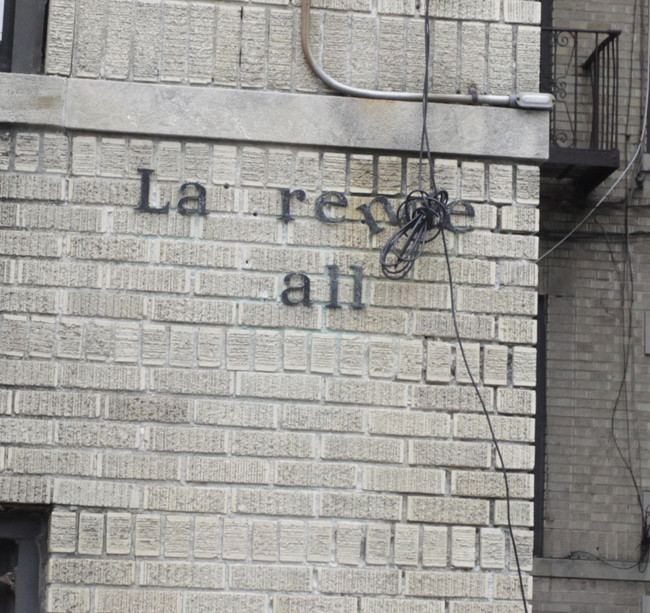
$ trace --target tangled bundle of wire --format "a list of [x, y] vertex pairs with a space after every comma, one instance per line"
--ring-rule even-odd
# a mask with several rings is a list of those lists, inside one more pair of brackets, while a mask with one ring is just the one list
[[[466, 232], [472, 228], [455, 228], [450, 221], [452, 212], [468, 215], [473, 215], [474, 211], [470, 204], [463, 201], [457, 201], [449, 202], [448, 193], [443, 190], [438, 191], [434, 189], [429, 193], [421, 189], [417, 189], [409, 193], [407, 197], [398, 208], [397, 215], [400, 227], [384, 246], [380, 255], [380, 261], [383, 274], [387, 277], [393, 279], [399, 279], [405, 277], [412, 268], [416, 260], [422, 255], [425, 245], [435, 239], [440, 233], [446, 229], [458, 232]], [[462, 205], [463, 211], [453, 211], [458, 204]]]

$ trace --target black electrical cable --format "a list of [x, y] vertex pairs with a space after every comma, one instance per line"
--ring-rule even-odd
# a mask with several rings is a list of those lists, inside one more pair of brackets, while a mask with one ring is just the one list
[[488, 424], [491, 437], [500, 463], [504, 481], [508, 530], [510, 535], [517, 568], [521, 596], [524, 608], [524, 613], [528, 612], [527, 602], [518, 551], [514, 535], [511, 514], [511, 499], [507, 469], [501, 451], [500, 446], [493, 427], [492, 421], [481, 393], [470, 368], [458, 326], [454, 294], [454, 286], [446, 237], [443, 229], [442, 236], [449, 283], [451, 311], [456, 338], [464, 363]]
[[[507, 525], [515, 560], [524, 613], [528, 613], [528, 606], [517, 545], [514, 534], [511, 513], [511, 497], [507, 469], [495, 431], [485, 402], [470, 367], [458, 326], [453, 278], [445, 230], [461, 232], [467, 231], [471, 228], [456, 229], [451, 223], [451, 214], [458, 211], [454, 209], [456, 202], [449, 203], [447, 191], [438, 190], [435, 181], [435, 172], [430, 146], [427, 121], [430, 51], [430, 0], [425, 1], [425, 72], [423, 92], [422, 119], [422, 131], [418, 175], [418, 189], [411, 192], [400, 206], [397, 213], [400, 228], [389, 240], [381, 251], [380, 260], [383, 273], [390, 278], [397, 279], [405, 277], [422, 254], [426, 244], [440, 235], [443, 242], [450, 295], [451, 312], [457, 343], [465, 366], [487, 422], [491, 437], [504, 479], [507, 519]], [[428, 161], [430, 188], [429, 192], [424, 190], [422, 184], [422, 163], [425, 153]], [[473, 215], [473, 208], [467, 203], [458, 201], [463, 207], [463, 214]]]

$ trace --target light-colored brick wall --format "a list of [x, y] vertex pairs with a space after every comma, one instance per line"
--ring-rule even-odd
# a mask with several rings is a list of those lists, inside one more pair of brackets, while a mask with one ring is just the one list
[[[360, 207], [380, 193], [395, 207], [417, 183], [418, 160], [404, 148], [376, 152], [351, 145], [306, 147], [254, 140], [242, 125], [246, 140], [163, 137], [140, 132], [125, 119], [129, 134], [22, 126], [6, 127], [0, 137], [0, 503], [52, 505], [47, 566], [47, 613], [201, 612], [292, 613], [469, 613], [521, 611], [513, 547], [508, 533], [503, 479], [481, 406], [462, 361], [453, 325], [442, 241], [431, 242], [409, 279], [391, 282], [380, 274], [379, 249], [395, 229], [378, 203], [371, 209], [383, 231], [373, 235]], [[461, 335], [510, 471], [513, 526], [527, 590], [531, 596], [536, 283], [539, 170], [530, 162], [540, 155], [435, 157], [438, 185], [475, 206], [472, 233], [447, 235]], [[52, 0], [45, 72], [74, 78], [153, 82], [163, 92], [168, 84], [326, 93], [307, 66], [299, 48], [299, 8], [293, 5]], [[434, 2], [434, 89], [450, 93], [475, 85], [494, 94], [537, 88], [538, 2], [461, 0]], [[327, 70], [350, 84], [398, 90], [422, 88], [421, 6], [382, 1], [376, 6], [362, 2], [318, 2], [313, 11], [314, 48]], [[309, 275], [312, 306], [289, 306], [280, 301], [290, 272]], [[206, 216], [179, 214], [182, 183], [196, 181], [206, 188]], [[150, 205], [171, 204], [168, 214], [139, 212], [142, 167], [153, 170]], [[318, 218], [317, 198], [329, 189], [345, 193], [347, 207], [326, 207], [325, 216], [346, 218], [331, 224]], [[305, 200], [290, 199], [292, 221], [280, 220], [284, 188], [305, 190]], [[339, 308], [332, 308], [330, 265], [340, 267]], [[358, 297], [353, 267], [363, 267], [360, 305], [351, 306]], [[515, 71], [514, 61], [534, 61]]]

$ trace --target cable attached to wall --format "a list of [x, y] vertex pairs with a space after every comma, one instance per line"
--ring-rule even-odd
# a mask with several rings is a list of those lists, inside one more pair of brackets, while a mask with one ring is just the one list
[[[412, 268], [415, 262], [423, 253], [426, 244], [440, 236], [443, 243], [450, 295], [451, 314], [457, 343], [465, 366], [487, 422], [504, 480], [508, 530], [516, 565], [524, 613], [529, 613], [522, 571], [511, 516], [511, 497], [507, 469], [486, 404], [470, 367], [458, 326], [455, 297], [455, 289], [448, 246], [445, 231], [466, 232], [473, 229], [469, 226], [458, 228], [451, 223], [452, 214], [474, 216], [474, 209], [470, 204], [461, 200], [449, 202], [448, 192], [437, 188], [433, 161], [430, 147], [427, 123], [430, 51], [430, 0], [425, 1], [425, 69], [422, 102], [422, 132], [419, 161], [418, 188], [410, 193], [398, 208], [397, 215], [400, 227], [384, 246], [380, 255], [381, 268], [385, 276], [394, 279], [404, 278]], [[425, 154], [429, 173], [429, 191], [423, 190], [422, 164]]]

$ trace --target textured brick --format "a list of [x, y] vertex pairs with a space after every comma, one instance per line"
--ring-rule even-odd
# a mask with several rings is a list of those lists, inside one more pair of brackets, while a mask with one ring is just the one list
[[342, 517], [360, 519], [397, 520], [401, 517], [402, 507], [402, 501], [401, 497], [394, 495], [353, 494], [349, 493], [330, 493], [326, 492], [321, 495], [321, 515], [327, 517]]
[[356, 483], [356, 467], [351, 465], [332, 463], [294, 462], [276, 462], [274, 483], [277, 485], [292, 486], [338, 488], [353, 488]]
[[95, 608], [96, 613], [114, 613], [118, 611], [131, 611], [135, 613], [144, 613], [148, 611], [156, 611], [160, 613], [178, 613], [181, 603], [181, 594], [175, 594], [167, 590], [142, 590], [136, 591], [132, 590], [98, 589], [96, 593]]
[[265, 484], [269, 482], [270, 476], [269, 462], [263, 460], [241, 459], [191, 458], [188, 460], [187, 477], [189, 481], [221, 483], [240, 483]]
[[309, 591], [312, 579], [312, 569], [298, 567], [258, 565], [254, 566], [238, 565], [231, 565], [229, 569], [229, 584], [233, 589], [288, 591]]
[[129, 585], [135, 580], [135, 566], [133, 562], [109, 560], [83, 559], [51, 559], [48, 565], [48, 581], [55, 583], [125, 585]]
[[144, 508], [155, 510], [214, 513], [221, 513], [225, 512], [227, 494], [224, 490], [203, 488], [199, 489], [187, 487], [167, 486], [147, 486], [144, 490]]
[[340, 597], [304, 596], [280, 595], [275, 598], [273, 613], [357, 613], [357, 603], [356, 598]]
[[[313, 430], [349, 432], [361, 432], [363, 428], [363, 413], [362, 409], [325, 406], [293, 405], [285, 405], [282, 411], [282, 426], [287, 429], [298, 430]], [[375, 432], [388, 434], [390, 432], [380, 432]]]
[[78, 552], [81, 554], [102, 555], [104, 546], [104, 515], [100, 513], [81, 512], [79, 516], [79, 531]]
[[440, 572], [435, 573], [414, 571], [406, 571], [406, 594], [416, 596], [486, 598], [488, 585], [488, 576], [475, 573], [462, 573]]
[[323, 436], [322, 445], [322, 457], [326, 459], [397, 463], [402, 462], [404, 453], [403, 441], [387, 438], [348, 436]]
[[420, 497], [413, 497], [408, 498], [408, 517], [410, 521], [452, 524], [484, 525], [488, 523], [489, 515], [489, 504], [488, 500]]
[[384, 565], [388, 564], [391, 547], [391, 529], [389, 525], [385, 524], [369, 524], [367, 528], [365, 554], [365, 559], [367, 564], [378, 565]]
[[164, 562], [146, 561], [142, 563], [140, 570], [140, 583], [147, 586], [164, 587], [203, 588], [220, 589], [224, 587], [224, 566], [212, 563]]
[[352, 594], [398, 594], [400, 587], [399, 571], [387, 570], [349, 569], [341, 568], [324, 568], [318, 570], [318, 575], [320, 590], [325, 593]]
[[239, 513], [289, 516], [313, 516], [315, 507], [315, 500], [312, 493], [274, 490], [244, 489], [234, 491], [233, 510]]

